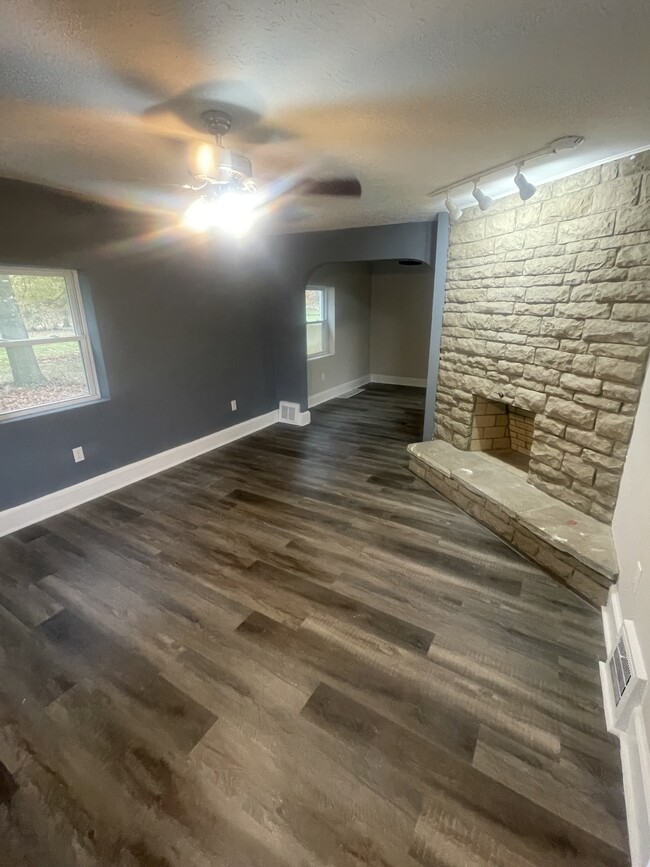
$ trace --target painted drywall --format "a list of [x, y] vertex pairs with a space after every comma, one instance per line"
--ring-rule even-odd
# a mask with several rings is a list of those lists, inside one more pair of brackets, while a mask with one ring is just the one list
[[274, 358], [277, 392], [280, 399], [300, 403], [302, 411], [308, 409], [308, 395], [304, 308], [304, 290], [317, 268], [324, 264], [360, 261], [367, 262], [412, 258], [431, 264], [436, 256], [434, 227], [436, 223], [426, 222], [323, 232], [297, 233], [279, 237], [273, 251], [276, 280], [273, 311]]
[[413, 267], [384, 262], [373, 265], [371, 276], [370, 368], [373, 375], [426, 379], [428, 362], [433, 292], [432, 270], [427, 266]]
[[[307, 370], [304, 319], [304, 289], [315, 269], [324, 263], [410, 257], [430, 261], [433, 254], [430, 222], [353, 230], [268, 237], [256, 232], [244, 243], [170, 233], [164, 223], [131, 211], [111, 210], [31, 184], [0, 179], [0, 263], [77, 269], [84, 292], [92, 298], [96, 331], [106, 371], [105, 400], [65, 410], [0, 423], [0, 510], [10, 508], [277, 409], [279, 399], [298, 402], [307, 410]], [[70, 450], [83, 445], [87, 460], [75, 465]], [[237, 399], [238, 410], [231, 413], [230, 400]]]
[[[165, 245], [142, 252], [140, 246], [122, 242], [150, 227], [138, 217], [93, 206], [29, 184], [0, 182], [0, 263], [78, 268], [83, 288], [91, 294], [110, 396], [101, 402], [33, 417], [0, 422], [0, 509], [5, 509], [277, 409], [269, 321], [274, 282], [268, 275], [264, 250], [221, 246], [195, 239], [181, 241], [168, 237]], [[74, 446], [84, 446], [86, 461], [75, 465], [70, 451]], [[237, 399], [238, 411], [231, 412], [230, 399]]]
[[[104, 195], [132, 195], [134, 179], [160, 198], [170, 196], [169, 184], [186, 182], [186, 140], [201, 133], [200, 112], [207, 107], [225, 109], [233, 113], [233, 132], [225, 141], [252, 158], [255, 176], [265, 181], [292, 170], [323, 165], [358, 173], [365, 189], [361, 199], [344, 201], [326, 197], [291, 217], [307, 229], [421, 220], [445, 205], [425, 194], [502, 161], [541, 146], [560, 134], [581, 133], [584, 145], [525, 165], [533, 183], [647, 143], [650, 124], [648, 33], [650, 29], [650, 4], [641, 0], [581, 0], [400, 2], [385, 0], [333, 3], [310, 0], [233, 0], [215, 5], [214, 0], [141, 1], [117, 5], [118, 14], [106, 15], [106, 0], [3, 2], [0, 33], [2, 116], [0, 160], [4, 173]], [[488, 194], [512, 189], [512, 170], [480, 180]], [[462, 204], [471, 202], [471, 183], [459, 189]]]
[[368, 375], [370, 371], [370, 295], [371, 291], [369, 267], [366, 263], [342, 263], [322, 266], [315, 271], [310, 282], [314, 285], [330, 287], [334, 290], [335, 340], [334, 354], [321, 358], [307, 360], [309, 397], [332, 388]]
[[[650, 671], [650, 371], [645, 378], [622, 478], [612, 525], [612, 530], [620, 568], [620, 577], [617, 585], [623, 617], [634, 621], [647, 671]], [[647, 735], [650, 742], [650, 689], [647, 688], [643, 709]], [[637, 583], [638, 563], [644, 571]]]

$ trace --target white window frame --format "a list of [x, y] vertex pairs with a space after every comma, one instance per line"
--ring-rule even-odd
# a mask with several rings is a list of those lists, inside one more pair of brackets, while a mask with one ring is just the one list
[[327, 334], [327, 349], [322, 352], [307, 355], [307, 361], [320, 359], [335, 355], [335, 296], [333, 287], [318, 285], [308, 285], [305, 291], [310, 290], [315, 290], [323, 293], [324, 319], [314, 321], [304, 324], [317, 324], [320, 322]]
[[57, 401], [28, 408], [10, 411], [0, 411], [0, 423], [7, 420], [44, 414], [57, 410], [88, 403], [98, 400], [101, 396], [94, 357], [89, 337], [87, 324], [77, 272], [75, 270], [1, 265], [0, 275], [53, 276], [64, 277], [75, 334], [66, 337], [34, 338], [15, 340], [8, 340], [0, 337], [0, 349], [24, 346], [34, 346], [77, 341], [79, 345], [89, 390], [89, 394], [67, 400]]

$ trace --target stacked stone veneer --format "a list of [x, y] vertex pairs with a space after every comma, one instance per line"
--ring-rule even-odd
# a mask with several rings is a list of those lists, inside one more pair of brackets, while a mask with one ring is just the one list
[[475, 396], [502, 401], [536, 414], [528, 478], [535, 486], [603, 522], [611, 520], [645, 369], [650, 339], [650, 153], [635, 158], [594, 168], [541, 187], [533, 199], [523, 204], [516, 195], [497, 202], [487, 213], [472, 208], [451, 228], [438, 390], [435, 435], [462, 449], [470, 449]]

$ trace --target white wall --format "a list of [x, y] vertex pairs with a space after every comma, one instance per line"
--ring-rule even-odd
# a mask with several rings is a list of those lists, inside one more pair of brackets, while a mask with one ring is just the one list
[[[616, 627], [620, 626], [612, 597], [617, 592], [623, 619], [633, 621], [647, 673], [650, 673], [650, 370], [646, 375], [623, 473], [612, 528], [620, 569], [620, 576], [607, 608], [606, 619]], [[634, 710], [630, 724], [621, 739], [621, 752], [632, 860], [633, 867], [650, 867], [650, 752], [648, 745], [650, 738], [650, 687], [646, 686], [644, 698], [639, 708]], [[638, 579], [638, 563], [643, 571]]]
[[432, 276], [429, 269], [379, 263], [373, 267], [371, 278], [371, 312], [370, 367], [372, 375], [425, 380], [427, 375], [432, 303]]
[[[633, 433], [626, 460], [613, 521], [612, 529], [620, 567], [620, 576], [617, 586], [624, 619], [634, 620], [646, 667], [650, 672], [650, 371], [646, 376], [636, 417]], [[650, 689], [647, 689], [643, 708], [647, 734], [650, 741]], [[635, 582], [637, 563], [641, 563], [643, 573], [637, 587]]]
[[342, 263], [324, 265], [311, 275], [310, 284], [335, 287], [335, 355], [308, 361], [308, 393], [310, 400], [315, 395], [360, 378], [370, 376], [370, 281], [369, 266], [365, 263]]

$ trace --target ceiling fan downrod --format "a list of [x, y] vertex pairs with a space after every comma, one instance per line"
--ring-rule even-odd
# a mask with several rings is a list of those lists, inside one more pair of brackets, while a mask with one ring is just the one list
[[232, 118], [228, 113], [218, 110], [212, 109], [202, 112], [201, 117], [206, 131], [217, 138], [219, 144], [221, 144], [221, 138], [228, 133], [232, 125]]

